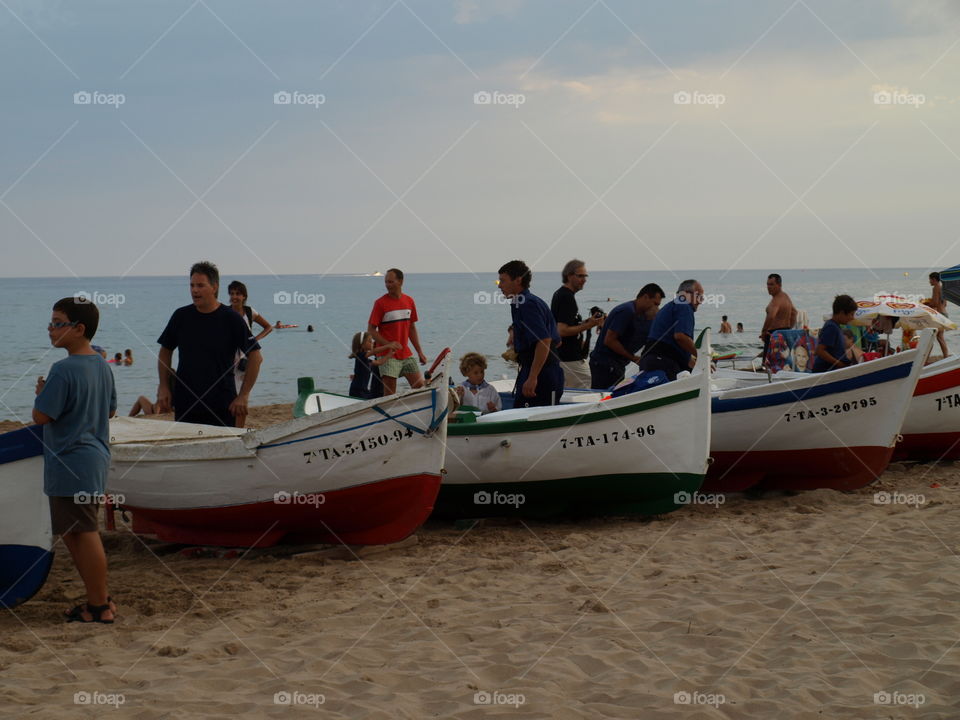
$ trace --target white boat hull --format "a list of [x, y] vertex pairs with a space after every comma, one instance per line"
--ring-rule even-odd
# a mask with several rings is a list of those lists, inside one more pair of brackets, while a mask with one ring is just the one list
[[134, 530], [177, 542], [235, 546], [265, 546], [281, 541], [324, 541], [354, 544], [381, 544], [402, 540], [428, 517], [438, 491], [446, 441], [446, 389], [441, 386], [361, 402], [254, 431], [140, 420], [138, 430], [149, 426], [150, 442], [130, 433], [128, 418], [111, 422], [113, 456], [107, 489], [134, 513]]
[[[771, 489], [860, 488], [880, 475], [889, 462], [922, 367], [919, 362], [933, 338], [926, 332], [917, 350], [822, 374], [799, 374], [769, 383], [764, 376], [714, 393], [711, 453], [714, 460], [703, 488], [708, 491], [739, 491], [755, 485]], [[720, 373], [721, 382], [735, 376], [731, 373]]]
[[598, 514], [660, 513], [675, 509], [701, 486], [706, 469], [710, 439], [709, 375], [702, 366], [694, 375], [666, 384], [603, 401], [588, 393], [573, 393], [574, 402], [551, 407], [507, 410], [482, 416], [477, 422], [449, 424], [445, 475], [437, 503], [436, 514], [451, 517], [476, 517], [495, 515], [545, 516], [575, 512]]
[[37, 426], [0, 435], [0, 531], [0, 607], [15, 607], [32, 597], [44, 584], [53, 560], [53, 540], [48, 500], [43, 491], [42, 430]]

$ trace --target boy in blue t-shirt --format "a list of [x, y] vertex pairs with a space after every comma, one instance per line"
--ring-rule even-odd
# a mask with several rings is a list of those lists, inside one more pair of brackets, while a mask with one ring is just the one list
[[812, 371], [818, 373], [849, 366], [852, 362], [847, 356], [843, 331], [841, 325], [849, 324], [853, 319], [858, 307], [855, 300], [850, 295], [837, 295], [833, 302], [831, 319], [824, 323], [817, 337], [816, 355]]
[[43, 427], [44, 461], [44, 492], [49, 498], [53, 533], [62, 536], [85, 586], [87, 600], [66, 613], [67, 622], [114, 623], [116, 609], [107, 590], [107, 562], [99, 531], [98, 516], [99, 502], [103, 496], [110, 459], [109, 420], [116, 412], [117, 403], [113, 376], [106, 362], [90, 345], [100, 321], [96, 305], [70, 296], [54, 304], [48, 334], [52, 345], [67, 350], [68, 357], [54, 364], [46, 380], [41, 376], [37, 381], [33, 421]]

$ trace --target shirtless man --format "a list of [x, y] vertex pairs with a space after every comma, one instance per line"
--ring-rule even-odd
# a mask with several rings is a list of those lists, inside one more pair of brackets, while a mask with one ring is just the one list
[[769, 345], [771, 333], [777, 330], [791, 329], [796, 324], [797, 312], [789, 296], [782, 289], [782, 279], [779, 274], [773, 273], [767, 277], [767, 290], [772, 298], [766, 309], [766, 315], [760, 336], [764, 344], [762, 356], [765, 360]]

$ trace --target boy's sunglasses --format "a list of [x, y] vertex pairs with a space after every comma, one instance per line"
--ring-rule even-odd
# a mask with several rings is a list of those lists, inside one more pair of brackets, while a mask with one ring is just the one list
[[79, 321], [71, 321], [67, 322], [48, 323], [48, 330], [60, 329], [66, 327], [74, 327], [79, 324]]

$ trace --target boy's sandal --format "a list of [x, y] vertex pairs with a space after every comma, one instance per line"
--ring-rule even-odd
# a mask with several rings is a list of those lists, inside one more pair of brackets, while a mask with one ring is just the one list
[[[64, 611], [64, 617], [68, 619], [72, 617], [77, 610], [78, 607], [82, 610], [86, 604], [82, 602], [82, 604], [72, 609], [68, 611]], [[116, 616], [117, 612], [117, 607], [111, 596], [108, 595], [107, 599], [107, 603], [110, 607], [110, 609]]]
[[[111, 610], [109, 601], [106, 605], [94, 606], [84, 603], [76, 606], [66, 614], [66, 622], [74, 622], [89, 623], [94, 622], [104, 624], [113, 624], [115, 620], [102, 618], [102, 614], [106, 611]], [[91, 620], [84, 619], [83, 614], [85, 611], [91, 615]]]

